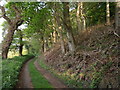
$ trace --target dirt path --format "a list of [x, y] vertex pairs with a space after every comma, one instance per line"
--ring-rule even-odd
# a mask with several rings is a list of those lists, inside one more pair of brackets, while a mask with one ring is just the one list
[[33, 87], [29, 73], [28, 66], [29, 62], [33, 59], [31, 59], [25, 63], [20, 73], [19, 80], [17, 84], [16, 88], [33, 88]]
[[50, 73], [46, 70], [41, 67], [38, 63], [37, 60], [34, 62], [34, 64], [36, 68], [48, 81], [52, 84], [54, 88], [69, 88], [63, 84], [60, 80], [57, 80], [59, 79], [55, 77]]

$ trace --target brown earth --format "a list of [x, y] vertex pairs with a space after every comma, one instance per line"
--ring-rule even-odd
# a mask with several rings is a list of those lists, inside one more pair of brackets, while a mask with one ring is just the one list
[[[25, 63], [22, 68], [19, 76], [19, 80], [16, 86], [16, 88], [32, 88], [30, 89], [34, 88], [32, 84], [31, 79], [29, 72], [28, 65], [31, 61], [33, 59], [31, 59]], [[67, 88], [67, 86], [66, 86], [58, 79], [51, 74], [46, 70], [40, 67], [40, 66], [36, 60], [34, 63], [34, 64], [37, 70], [51, 83], [54, 88]]]
[[55, 88], [68, 88], [66, 85], [61, 82], [58, 78], [54, 77], [51, 73], [44, 69], [38, 64], [37, 59], [34, 63], [35, 66], [38, 71], [51, 83], [54, 87]]
[[28, 68], [28, 66], [29, 62], [33, 59], [31, 59], [25, 63], [20, 73], [19, 80], [17, 84], [16, 88], [33, 88], [33, 87], [30, 76]]

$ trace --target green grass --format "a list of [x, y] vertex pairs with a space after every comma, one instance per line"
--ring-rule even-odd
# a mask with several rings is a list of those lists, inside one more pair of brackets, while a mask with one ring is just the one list
[[33, 87], [36, 88], [53, 88], [53, 87], [42, 75], [39, 71], [37, 71], [33, 63], [34, 63], [35, 59], [29, 63], [29, 70], [32, 81]]
[[51, 67], [46, 65], [43, 60], [41, 60], [37, 59], [40, 66], [45, 69], [52, 73], [53, 75], [61, 80], [68, 86], [71, 88], [76, 88], [74, 87], [81, 88], [82, 88], [82, 86], [80, 82], [75, 82], [77, 81], [70, 78], [72, 77], [68, 76], [64, 76], [63, 74], [59, 75], [58, 72]]

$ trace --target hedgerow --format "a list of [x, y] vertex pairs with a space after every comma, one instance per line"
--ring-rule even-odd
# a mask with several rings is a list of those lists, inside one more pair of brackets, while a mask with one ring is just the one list
[[1, 68], [0, 70], [2, 70], [2, 84], [2, 88], [13, 88], [16, 84], [18, 80], [18, 76], [21, 68], [24, 62], [33, 57], [33, 55], [26, 55], [22, 56], [15, 56], [14, 58], [3, 60], [0, 62], [2, 65], [2, 69]]

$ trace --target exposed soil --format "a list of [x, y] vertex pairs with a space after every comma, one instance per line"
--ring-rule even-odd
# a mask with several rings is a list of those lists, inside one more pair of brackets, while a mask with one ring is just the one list
[[52, 84], [54, 88], [69, 88], [61, 82], [58, 78], [54, 77], [51, 73], [44, 69], [38, 64], [37, 59], [34, 63], [34, 64], [36, 68], [48, 81]]
[[[34, 88], [32, 84], [31, 79], [28, 68], [28, 66], [32, 59], [30, 59], [30, 60], [26, 62], [22, 68], [19, 76], [19, 80], [16, 86], [16, 88]], [[60, 81], [55, 77], [52, 75], [46, 70], [40, 67], [40, 66], [36, 60], [34, 63], [34, 64], [37, 70], [51, 83], [54, 88], [67, 88], [67, 86], [66, 86]]]
[[28, 66], [29, 62], [33, 59], [31, 59], [25, 63], [20, 73], [19, 80], [17, 84], [16, 88], [33, 88], [33, 87], [30, 76], [28, 68]]

